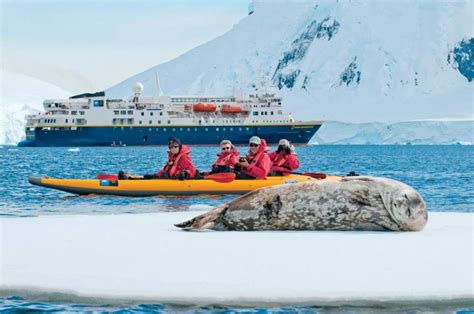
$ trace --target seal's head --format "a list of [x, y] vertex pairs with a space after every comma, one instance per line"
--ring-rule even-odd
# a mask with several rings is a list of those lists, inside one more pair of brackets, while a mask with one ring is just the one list
[[383, 184], [379, 185], [379, 191], [383, 202], [387, 210], [398, 225], [399, 224], [404, 230], [413, 231], [420, 231], [426, 225], [428, 218], [424, 200], [420, 194], [412, 188], [404, 184], [394, 180], [386, 179], [380, 179], [384, 181]]

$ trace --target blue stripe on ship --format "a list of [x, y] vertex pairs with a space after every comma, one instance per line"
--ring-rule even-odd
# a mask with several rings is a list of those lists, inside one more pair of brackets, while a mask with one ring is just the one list
[[59, 128], [52, 130], [44, 129], [38, 126], [34, 131], [26, 129], [27, 139], [19, 143], [19, 146], [100, 146], [123, 145], [132, 146], [155, 145], [166, 145], [169, 137], [176, 137], [181, 139], [183, 143], [190, 145], [204, 145], [208, 144], [215, 145], [225, 138], [236, 144], [247, 144], [250, 137], [256, 135], [267, 140], [271, 144], [277, 143], [280, 139], [285, 138], [296, 144], [307, 144], [319, 128], [321, 124], [307, 125], [296, 125], [250, 126], [153, 126], [148, 127], [140, 126], [123, 126], [77, 127], [76, 131], [68, 128]]

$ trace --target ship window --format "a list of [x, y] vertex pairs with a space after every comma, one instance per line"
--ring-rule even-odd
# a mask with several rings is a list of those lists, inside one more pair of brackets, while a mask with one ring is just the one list
[[282, 114], [282, 110], [280, 110], [279, 109], [278, 114]]
[[86, 113], [83, 111], [78, 112], [81, 114], [79, 115], [84, 115]]
[[119, 113], [118, 109], [117, 111], [116, 109], [114, 112], [114, 115], [118, 115]]
[[133, 114], [133, 112], [134, 111], [130, 110], [129, 109], [128, 114]]
[[133, 119], [128, 119], [127, 123], [129, 124], [133, 124]]
[[167, 123], [170, 124], [170, 120], [168, 120]]
[[253, 112], [254, 117], [255, 116], [258, 116], [258, 112]]
[[164, 115], [162, 114], [164, 113], [160, 112], [160, 116]]
[[149, 124], [152, 124], [152, 120], [149, 120]]
[[144, 112], [141, 112], [141, 116], [144, 116]]
[[120, 112], [123, 116], [124, 115], [126, 114], [126, 111], [124, 110]]
[[77, 111], [71, 111], [71, 115], [77, 115]]
[[141, 119], [139, 122], [140, 126], [142, 123]]
[[272, 116], [274, 114], [272, 110], [270, 113]]
[[68, 119], [65, 119], [65, 123], [68, 123]]
[[93, 106], [96, 107], [103, 107], [103, 100], [93, 100]]
[[161, 124], [161, 120], [156, 121], [159, 123], [157, 124]]
[[150, 116], [153, 116], [153, 112], [150, 112]]

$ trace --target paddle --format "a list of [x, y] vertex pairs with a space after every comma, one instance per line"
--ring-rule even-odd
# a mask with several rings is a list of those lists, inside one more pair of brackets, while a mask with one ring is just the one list
[[[201, 178], [187, 178], [192, 180], [195, 179], [202, 179], [211, 180], [222, 183], [226, 183], [231, 182], [235, 180], [235, 173], [229, 172], [225, 173], [219, 173], [207, 175]], [[112, 174], [98, 174], [96, 179], [103, 180], [118, 180], [118, 175]], [[141, 176], [131, 176], [131, 180], [136, 179], [143, 179], [143, 177]], [[176, 178], [155, 178], [158, 179], [178, 179]]]

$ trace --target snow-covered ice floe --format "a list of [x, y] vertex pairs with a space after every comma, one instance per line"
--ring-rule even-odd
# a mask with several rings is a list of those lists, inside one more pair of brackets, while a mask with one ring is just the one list
[[345, 305], [373, 305], [381, 302], [410, 303], [417, 302], [473, 304], [473, 213], [431, 213], [426, 228], [420, 232], [316, 232], [312, 231], [234, 232], [183, 232], [172, 225], [200, 214], [193, 212], [98, 216], [49, 216], [30, 218], [4, 218], [0, 220], [2, 248], [1, 252], [0, 295], [42, 295], [51, 299], [58, 296], [71, 300], [118, 300], [122, 301], [192, 304], [262, 305], [266, 304]]
[[68, 151], [71, 152], [80, 152], [80, 148], [69, 148]]

